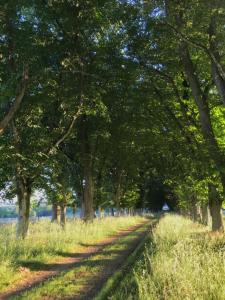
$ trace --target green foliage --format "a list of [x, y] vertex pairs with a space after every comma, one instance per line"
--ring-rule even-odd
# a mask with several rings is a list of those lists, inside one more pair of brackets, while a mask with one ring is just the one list
[[[20, 92], [24, 69], [28, 69], [29, 80], [21, 104], [13, 119], [1, 136], [0, 147], [0, 186], [13, 196], [18, 195], [18, 178], [29, 179], [32, 191], [40, 188], [45, 190], [49, 203], [77, 203], [81, 205], [84, 193], [86, 173], [85, 165], [87, 161], [93, 190], [94, 206], [149, 207], [150, 197], [149, 184], [157, 180], [180, 202], [180, 207], [187, 207], [191, 196], [196, 196], [196, 202], [207, 202], [207, 183], [213, 183], [223, 198], [225, 173], [224, 164], [224, 109], [221, 104], [224, 98], [213, 71], [213, 65], [224, 85], [224, 38], [223, 23], [224, 9], [222, 3], [207, 4], [202, 1], [186, 1], [182, 4], [162, 1], [152, 1], [144, 4], [140, 1], [45, 1], [39, 3], [23, 0], [21, 4], [10, 1], [2, 7], [0, 37], [0, 82], [0, 121], [14, 104], [16, 95]], [[184, 42], [187, 47], [201, 95], [197, 101], [195, 92], [187, 73], [180, 49]]]

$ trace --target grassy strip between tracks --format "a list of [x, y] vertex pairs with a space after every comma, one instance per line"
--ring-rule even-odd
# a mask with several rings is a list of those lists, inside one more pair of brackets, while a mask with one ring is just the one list
[[117, 270], [106, 282], [94, 300], [117, 299], [126, 299], [127, 293], [125, 292], [124, 294], [123, 288], [126, 287], [127, 283], [129, 283], [129, 290], [132, 291], [133, 282], [133, 278], [134, 274], [133, 275], [132, 269], [136, 263], [136, 262], [142, 258], [143, 252], [147, 244], [149, 244], [151, 240], [152, 236], [152, 230], [158, 222], [154, 220], [150, 229], [146, 234], [145, 236], [136, 248], [128, 257], [125, 262], [122, 266], [121, 269]]

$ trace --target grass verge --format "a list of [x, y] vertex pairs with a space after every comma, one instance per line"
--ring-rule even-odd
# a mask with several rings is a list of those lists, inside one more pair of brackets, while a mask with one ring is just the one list
[[64, 257], [66, 253], [71, 252], [81, 251], [86, 248], [86, 245], [91, 245], [99, 242], [110, 236], [115, 234], [119, 231], [135, 225], [145, 220], [141, 217], [120, 217], [118, 218], [112, 218], [96, 219], [91, 223], [85, 223], [80, 220], [77, 220], [68, 222], [65, 229], [61, 229], [59, 225], [50, 223], [49, 221], [41, 221], [31, 225], [30, 227], [29, 236], [24, 240], [17, 240], [15, 236], [15, 224], [0, 226], [0, 290], [1, 292], [5, 291], [18, 281], [22, 280], [24, 277], [31, 276], [32, 270], [26, 267], [30, 263], [34, 266], [42, 265], [42, 263], [51, 262], [55, 261], [60, 258]]
[[77, 264], [76, 264], [72, 270], [61, 273], [61, 275], [47, 281], [41, 285], [14, 298], [15, 299], [27, 299], [31, 300], [44, 299], [76, 299], [76, 297], [84, 297], [81, 299], [93, 299], [107, 278], [112, 275], [115, 270], [120, 267], [129, 251], [131, 251], [133, 243], [139, 239], [141, 234], [145, 233], [150, 224], [148, 223], [139, 228], [135, 231], [118, 239], [114, 243], [103, 248], [100, 252]]
[[132, 272], [126, 276], [115, 293], [107, 298], [113, 300], [125, 299], [130, 300], [154, 300], [163, 299], [172, 300], [195, 299], [207, 300], [214, 299], [221, 300], [225, 299], [225, 287], [224, 283], [225, 277], [225, 238], [223, 235], [210, 233], [206, 227], [202, 226], [180, 216], [172, 215], [167, 215], [161, 219], [152, 236], [152, 240], [149, 240], [141, 257], [135, 264]]

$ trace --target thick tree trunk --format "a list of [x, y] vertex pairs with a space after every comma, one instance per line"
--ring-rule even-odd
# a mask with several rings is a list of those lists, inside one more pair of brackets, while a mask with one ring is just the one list
[[212, 219], [212, 231], [218, 231], [223, 232], [224, 230], [222, 214], [221, 212], [222, 202], [219, 195], [218, 191], [216, 189], [215, 185], [211, 184], [209, 184], [209, 191], [208, 189], [209, 197], [209, 204], [210, 212]]
[[18, 238], [22, 238], [23, 239], [27, 236], [29, 224], [30, 205], [31, 189], [31, 183], [29, 179], [25, 178], [22, 177], [17, 174], [17, 196], [19, 209], [18, 214], [17, 235]]
[[201, 213], [201, 223], [206, 226], [208, 225], [209, 219], [208, 204], [209, 203], [202, 202], [200, 207]]
[[51, 222], [55, 222], [59, 223], [60, 221], [60, 209], [58, 205], [59, 204], [53, 204], [52, 207], [52, 217]]
[[66, 205], [64, 204], [60, 204], [60, 225], [64, 228], [66, 224]]

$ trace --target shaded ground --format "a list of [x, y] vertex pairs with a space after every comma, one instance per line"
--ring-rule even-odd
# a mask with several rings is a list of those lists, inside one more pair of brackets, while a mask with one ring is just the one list
[[[96, 294], [100, 289], [105, 281], [120, 267], [128, 255], [136, 248], [140, 241], [149, 229], [148, 221], [141, 224], [120, 232], [115, 236], [106, 239], [102, 242], [93, 246], [94, 245], [82, 245], [87, 247], [84, 252], [76, 253], [64, 253], [65, 258], [53, 264], [46, 264], [34, 262], [23, 263], [24, 271], [27, 269], [34, 271], [30, 274], [28, 274], [27, 278], [11, 288], [10, 290], [0, 295], [1, 300], [18, 298], [16, 299], [93, 299]], [[65, 278], [59, 278], [71, 270], [74, 270], [74, 274], [70, 274], [70, 285], [79, 284], [79, 279], [82, 279], [82, 283], [78, 289], [73, 291], [73, 296], [64, 294], [65, 295], [52, 295], [47, 292], [43, 294], [46, 284], [46, 290], [48, 290], [48, 285], [57, 280], [63, 285]], [[80, 267], [85, 268], [86, 265], [88, 267], [85, 272], [80, 271]], [[38, 291], [33, 296], [32, 294], [33, 289]]]

